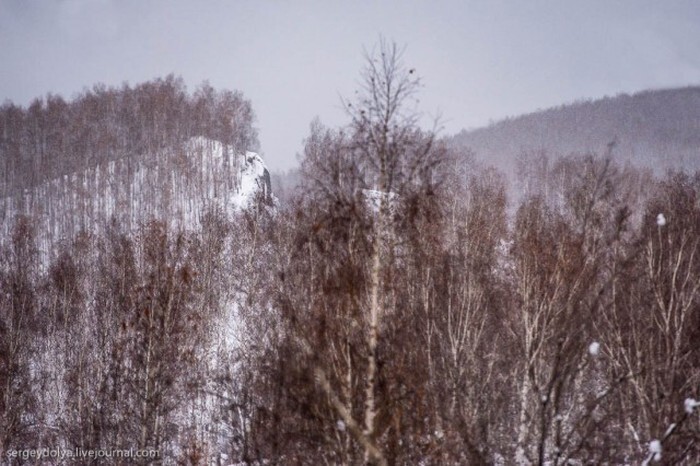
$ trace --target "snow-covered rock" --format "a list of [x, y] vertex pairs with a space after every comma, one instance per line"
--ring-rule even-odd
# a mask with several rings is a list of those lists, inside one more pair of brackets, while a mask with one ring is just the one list
[[234, 208], [241, 209], [247, 208], [257, 201], [262, 200], [265, 204], [270, 205], [274, 202], [271, 189], [270, 175], [262, 159], [257, 153], [251, 152], [247, 152], [242, 158], [243, 160], [240, 172], [241, 177], [239, 188], [236, 192], [232, 193], [231, 200], [231, 204]]

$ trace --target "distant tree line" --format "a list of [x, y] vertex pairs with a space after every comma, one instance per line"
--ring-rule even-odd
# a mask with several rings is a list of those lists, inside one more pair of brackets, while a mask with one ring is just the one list
[[258, 145], [251, 104], [239, 92], [217, 91], [207, 83], [200, 85], [193, 94], [188, 93], [182, 79], [171, 75], [163, 79], [158, 79], [134, 86], [109, 87], [99, 84], [68, 101], [55, 94], [36, 99], [26, 108], [7, 102], [0, 107], [0, 196], [8, 196], [24, 189], [34, 187], [60, 176], [95, 167], [108, 161], [137, 157], [154, 153], [166, 147], [175, 147], [193, 137], [202, 136], [232, 147], [238, 153], [256, 149]]

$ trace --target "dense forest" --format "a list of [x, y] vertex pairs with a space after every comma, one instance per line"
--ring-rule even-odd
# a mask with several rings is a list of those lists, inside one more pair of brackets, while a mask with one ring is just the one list
[[[346, 101], [348, 125], [332, 129], [315, 120], [302, 150], [299, 187], [274, 209], [260, 201], [235, 211], [210, 209], [186, 228], [155, 212], [135, 228], [113, 221], [102, 230], [82, 228], [48, 255], [38, 245], [40, 219], [20, 213], [8, 219], [0, 265], [0, 450], [34, 447], [156, 449], [160, 457], [134, 460], [144, 464], [436, 464], [697, 464], [700, 460], [700, 282], [700, 173], [683, 171], [655, 174], [617, 160], [613, 144], [597, 152], [542, 153], [517, 176], [523, 195], [511, 199], [512, 179], [474, 156], [473, 151], [422, 128], [412, 105], [421, 82], [395, 45], [383, 42], [366, 60], [355, 101]], [[3, 175], [5, 196], [114, 159], [155, 154], [200, 136], [240, 153], [256, 145], [252, 108], [239, 93], [215, 93], [205, 86], [190, 97], [175, 78], [130, 88], [97, 89], [59, 106], [66, 123], [49, 118], [58, 96], [24, 109], [8, 104], [3, 107]], [[80, 464], [124, 464], [118, 458], [80, 461]]]

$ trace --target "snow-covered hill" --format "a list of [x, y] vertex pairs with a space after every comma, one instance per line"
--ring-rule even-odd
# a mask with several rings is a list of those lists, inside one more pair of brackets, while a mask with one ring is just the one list
[[25, 190], [22, 194], [0, 199], [1, 238], [7, 238], [17, 215], [23, 214], [34, 218], [39, 248], [46, 252], [57, 242], [72, 237], [80, 231], [99, 232], [109, 222], [114, 221], [127, 231], [150, 219], [161, 220], [176, 228], [196, 228], [205, 214], [214, 209], [228, 216], [259, 203], [266, 206], [273, 206], [275, 201], [271, 189], [269, 173], [261, 157], [255, 153], [235, 154], [231, 148], [213, 140], [197, 137], [189, 140], [177, 147], [161, 150], [155, 153], [111, 161], [93, 168], [56, 178], [35, 188]]

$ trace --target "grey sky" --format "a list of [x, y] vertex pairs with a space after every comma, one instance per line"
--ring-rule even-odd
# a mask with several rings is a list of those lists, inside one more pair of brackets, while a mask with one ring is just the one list
[[339, 95], [352, 96], [362, 64], [362, 46], [372, 47], [380, 35], [407, 46], [406, 62], [417, 69], [425, 86], [421, 95], [421, 109], [429, 114], [442, 113], [444, 134], [484, 125], [493, 120], [580, 99], [653, 88], [700, 84], [700, 1], [587, 0], [578, 2], [568, 1], [206, 1], [81, 0], [45, 1], [0, 0], [0, 98], [26, 105], [34, 97], [53, 91], [67, 97], [98, 82], [116, 86], [126, 81], [132, 84], [173, 73], [184, 78], [190, 90], [206, 78], [216, 88], [238, 89], [251, 99], [258, 118], [263, 157], [273, 170], [293, 167], [312, 118], [318, 115], [325, 124], [338, 125], [346, 121], [339, 104]]

